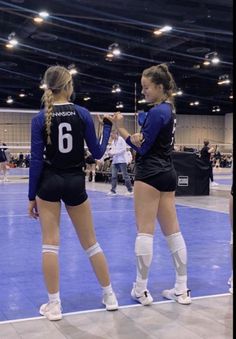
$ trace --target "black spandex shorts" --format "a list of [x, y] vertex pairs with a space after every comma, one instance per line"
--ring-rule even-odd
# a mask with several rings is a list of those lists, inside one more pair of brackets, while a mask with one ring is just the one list
[[58, 202], [62, 200], [66, 205], [71, 206], [76, 206], [82, 204], [88, 198], [85, 188], [85, 175], [83, 172], [75, 170], [71, 171], [55, 171], [51, 169], [44, 169], [37, 193], [38, 197], [46, 201], [53, 202]]
[[176, 190], [177, 184], [177, 177], [176, 173], [174, 169], [171, 170], [167, 172], [161, 172], [154, 176], [149, 177], [142, 179], [135, 179], [135, 180], [144, 182], [145, 183], [153, 187], [159, 191], [162, 192], [172, 192]]

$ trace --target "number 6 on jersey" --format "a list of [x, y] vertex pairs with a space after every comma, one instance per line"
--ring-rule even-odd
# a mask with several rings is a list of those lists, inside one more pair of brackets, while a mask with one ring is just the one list
[[72, 135], [69, 133], [66, 132], [71, 132], [72, 130], [71, 124], [67, 123], [60, 123], [58, 127], [58, 137], [59, 151], [62, 153], [68, 153], [72, 150], [73, 146], [73, 142]]

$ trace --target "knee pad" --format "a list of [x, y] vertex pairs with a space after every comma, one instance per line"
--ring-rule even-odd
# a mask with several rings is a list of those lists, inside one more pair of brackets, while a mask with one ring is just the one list
[[100, 252], [103, 252], [98, 242], [95, 243], [95, 244], [87, 249], [86, 248], [86, 252], [89, 258], [95, 255]]
[[138, 233], [136, 238], [135, 247], [135, 253], [137, 256], [148, 255], [152, 255], [153, 251], [153, 235], [149, 234], [142, 233]]
[[181, 232], [178, 232], [166, 237], [171, 254], [172, 254], [176, 270], [177, 271], [179, 275], [186, 275], [187, 254], [187, 252], [185, 242]]
[[166, 237], [166, 238], [168, 245], [169, 248], [172, 254], [173, 254], [178, 251], [183, 249], [186, 248], [185, 242], [184, 240], [181, 232], [176, 232], [178, 233], [174, 233]]
[[53, 253], [57, 255], [58, 255], [59, 250], [59, 246], [55, 245], [51, 245], [43, 244], [42, 247], [42, 253]]

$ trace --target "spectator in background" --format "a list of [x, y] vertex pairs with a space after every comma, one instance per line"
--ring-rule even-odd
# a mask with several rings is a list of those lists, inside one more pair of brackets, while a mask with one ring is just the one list
[[221, 155], [221, 154], [217, 146], [216, 144], [214, 156], [215, 158], [216, 164], [215, 162], [215, 167], [218, 168], [220, 167]]
[[204, 141], [204, 145], [200, 152], [200, 157], [205, 164], [209, 166], [209, 177], [213, 186], [218, 184], [216, 182], [215, 184], [213, 177], [213, 173], [212, 164], [210, 160], [211, 158], [211, 152], [212, 154], [215, 150], [215, 148], [214, 147], [209, 145], [209, 140], [205, 139]]
[[91, 153], [87, 151], [85, 151], [85, 155], [86, 171], [87, 180], [91, 182], [95, 182], [96, 168], [96, 161], [93, 157]]
[[126, 161], [127, 165], [130, 165], [132, 163], [133, 157], [131, 152], [129, 147], [128, 149], [127, 147], [126, 151], [126, 155], [125, 153], [126, 157]]
[[131, 195], [133, 194], [133, 190], [131, 180], [129, 175], [127, 171], [126, 152], [127, 145], [124, 139], [119, 135], [118, 131], [114, 130], [113, 130], [111, 134], [112, 141], [110, 150], [108, 151], [109, 156], [112, 156], [112, 175], [111, 182], [112, 186], [110, 191], [107, 195], [116, 195], [116, 190], [118, 175], [118, 170], [120, 169], [122, 173], [128, 192], [127, 191], [126, 195]]
[[0, 140], [0, 171], [3, 172], [3, 182], [4, 182], [8, 181], [7, 176], [7, 161], [6, 152], [7, 148], [5, 143], [2, 143]]

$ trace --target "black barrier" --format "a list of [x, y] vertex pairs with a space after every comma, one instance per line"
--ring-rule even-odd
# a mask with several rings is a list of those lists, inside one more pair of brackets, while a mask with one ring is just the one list
[[176, 196], [183, 196], [204, 195], [209, 195], [209, 168], [195, 153], [191, 152], [173, 152], [173, 161], [175, 169], [177, 173], [177, 183]]

